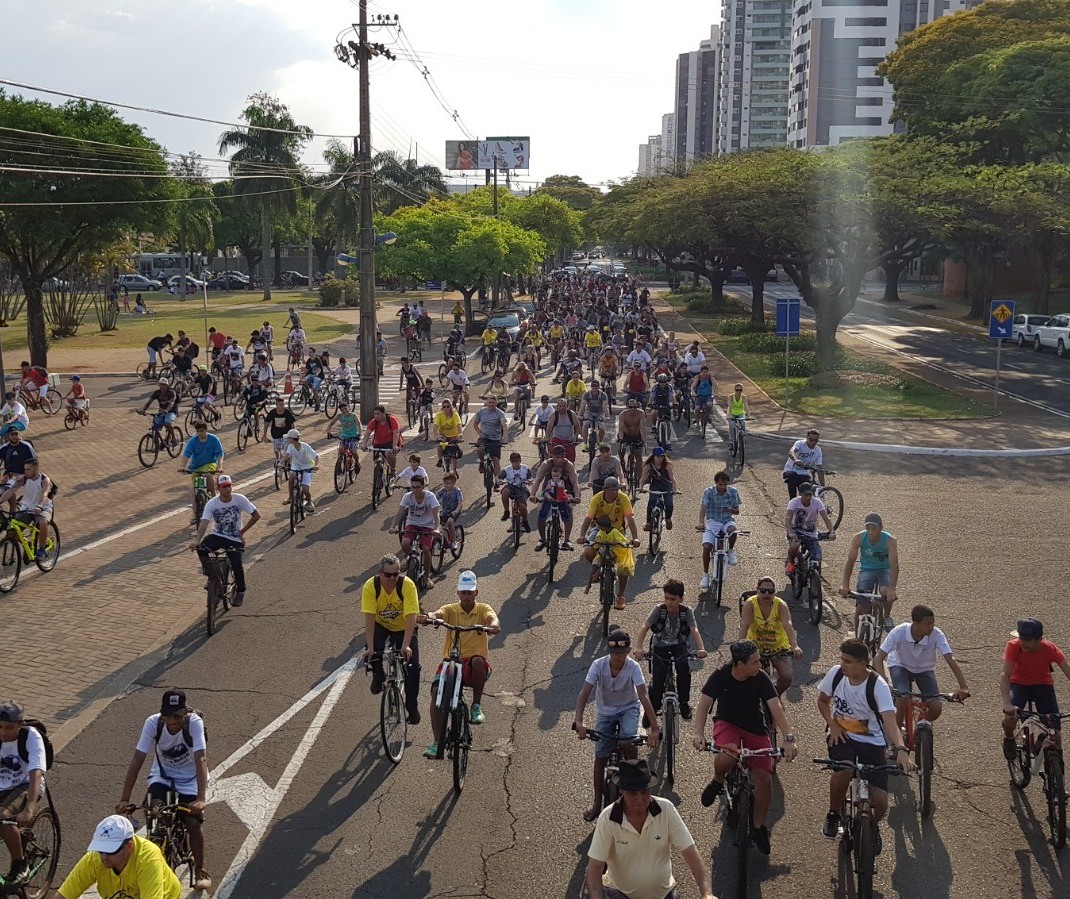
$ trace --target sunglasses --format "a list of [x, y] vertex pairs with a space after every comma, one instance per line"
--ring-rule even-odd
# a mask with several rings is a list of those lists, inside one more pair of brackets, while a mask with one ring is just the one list
[[400, 571], [395, 571], [391, 572], [381, 571], [380, 573], [381, 577], [388, 578], [395, 578], [400, 575]]
[[776, 595], [776, 588], [763, 588], [759, 587], [757, 591], [759, 594], [766, 595]]

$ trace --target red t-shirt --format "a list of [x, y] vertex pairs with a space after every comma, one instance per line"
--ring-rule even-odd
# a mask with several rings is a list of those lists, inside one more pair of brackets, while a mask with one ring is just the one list
[[1012, 664], [1010, 682], [1026, 686], [1039, 685], [1054, 685], [1051, 665], [1061, 665], [1065, 660], [1065, 655], [1055, 644], [1045, 640], [1040, 640], [1040, 648], [1035, 652], [1023, 652], [1018, 638], [1008, 641], [1003, 660]]
[[387, 446], [392, 444], [393, 437], [393, 433], [399, 429], [399, 424], [397, 419], [392, 415], [388, 413], [386, 421], [380, 421], [374, 417], [368, 422], [366, 427], [368, 432], [372, 435], [372, 442], [373, 446]]
[[226, 345], [228, 338], [222, 333], [218, 331], [211, 335], [210, 336], [210, 342], [214, 349], [221, 349]]
[[27, 369], [24, 380], [28, 380], [38, 387], [42, 386], [48, 383], [48, 377], [38, 366], [32, 366]]

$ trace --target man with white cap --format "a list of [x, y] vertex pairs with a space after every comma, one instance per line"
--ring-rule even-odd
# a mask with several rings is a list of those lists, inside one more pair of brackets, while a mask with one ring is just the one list
[[[460, 573], [457, 585], [458, 602], [445, 605], [430, 614], [418, 616], [418, 623], [425, 624], [438, 620], [452, 626], [467, 627], [473, 626], [480, 629], [460, 634], [460, 653], [463, 669], [463, 685], [472, 688], [472, 702], [470, 719], [473, 724], [482, 724], [486, 719], [481, 707], [484, 686], [491, 672], [488, 635], [501, 633], [498, 616], [488, 604], [477, 602], [478, 581], [474, 571], [466, 570]], [[430, 714], [435, 741], [424, 751], [424, 757], [441, 758], [439, 747], [444, 723], [442, 714], [436, 705], [439, 677], [437, 673], [432, 683]], [[453, 635], [447, 631], [443, 651], [444, 658], [449, 656]]]
[[131, 899], [180, 899], [182, 892], [180, 882], [165, 860], [158, 846], [147, 839], [135, 835], [131, 820], [121, 815], [112, 815], [102, 820], [97, 826], [87, 851], [58, 889], [58, 895], [64, 899], [76, 899], [95, 886], [100, 896], [115, 897], [122, 896]]
[[[315, 511], [310, 491], [312, 480], [312, 474], [318, 462], [318, 454], [309, 444], [302, 441], [300, 432], [296, 428], [292, 428], [286, 435], [287, 443], [284, 453], [289, 460], [291, 470], [290, 475], [291, 488], [296, 480], [300, 485], [303, 499], [307, 513], [311, 514]], [[283, 505], [290, 503], [287, 497]]]
[[[225, 550], [234, 575], [236, 592], [233, 598], [233, 606], [240, 606], [244, 601], [246, 584], [241, 554], [245, 546], [244, 534], [262, 517], [255, 506], [242, 494], [233, 492], [232, 478], [227, 475], [219, 475], [217, 483], [219, 493], [207, 502], [198, 525], [197, 535], [189, 549], [198, 552], [202, 562], [202, 568], [208, 576], [207, 558], [210, 551]], [[210, 521], [214, 524], [214, 532], [205, 536]], [[243, 524], [243, 515], [249, 515], [248, 521]]]

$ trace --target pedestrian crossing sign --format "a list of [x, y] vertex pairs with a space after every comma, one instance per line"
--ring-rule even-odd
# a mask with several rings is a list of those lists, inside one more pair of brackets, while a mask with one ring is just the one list
[[1015, 305], [1014, 301], [1008, 301], [992, 300], [990, 310], [990, 337], [996, 339], [1009, 339], [1012, 335], [1014, 311]]

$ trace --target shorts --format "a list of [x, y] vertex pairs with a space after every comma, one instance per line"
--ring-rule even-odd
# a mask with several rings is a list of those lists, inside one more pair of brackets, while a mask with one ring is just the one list
[[565, 449], [565, 456], [571, 463], [575, 464], [576, 460], [576, 445], [574, 441], [555, 437], [551, 437], [550, 442], [550, 448], [552, 453], [553, 448], [557, 446], [563, 446]]
[[605, 422], [606, 418], [605, 413], [598, 413], [596, 414], [585, 414], [583, 418], [583, 423], [590, 425], [599, 425]]
[[[632, 737], [638, 734], [641, 705], [637, 702], [633, 705], [611, 711], [599, 709], [594, 729], [600, 732], [623, 737]], [[595, 758], [600, 759], [606, 759], [610, 757], [616, 745], [616, 740], [599, 738], [595, 747]]]
[[[869, 570], [860, 570], [858, 576], [855, 592], [862, 593], [871, 593], [874, 587], [890, 587], [891, 573], [890, 569], [871, 569]], [[864, 605], [869, 602], [868, 598], [863, 600], [856, 600], [856, 605]]]
[[483, 445], [483, 450], [490, 455], [492, 459], [501, 461], [502, 442], [489, 439], [485, 439], [482, 441]]
[[649, 392], [638, 392], [628, 391], [626, 397], [629, 400], [634, 399], [645, 405], [649, 398]]
[[[771, 743], [768, 734], [757, 734], [744, 730], [725, 720], [715, 720], [713, 730], [714, 743], [718, 746], [724, 746], [733, 745], [752, 750], [771, 748]], [[759, 756], [746, 759], [747, 767], [752, 770], [764, 770], [772, 773], [774, 768], [772, 758]]]
[[[462, 658], [462, 686], [467, 687], [472, 687], [471, 670], [471, 663], [474, 657]], [[436, 693], [441, 677], [441, 671], [445, 661], [436, 672], [431, 682], [432, 692]], [[486, 667], [486, 680], [489, 681], [492, 673], [492, 667], [488, 661], [484, 659], [484, 663]]]
[[937, 697], [940, 691], [934, 671], [912, 672], [901, 666], [889, 666], [889, 673], [893, 690], [904, 693], [910, 691], [912, 682], [917, 685], [917, 692], [928, 697]]
[[509, 497], [522, 503], [527, 501], [530, 495], [528, 488], [524, 486], [514, 486], [506, 484], [502, 489], [503, 496], [508, 492]]
[[703, 545], [716, 546], [718, 535], [723, 532], [730, 533], [736, 529], [735, 520], [730, 518], [728, 521], [722, 522], [707, 518], [705, 530], [702, 540]]
[[[153, 807], [165, 805], [172, 798], [172, 794], [177, 795], [178, 803], [184, 806], [188, 806], [197, 800], [197, 796], [193, 794], [185, 794], [175, 791], [167, 784], [157, 782], [148, 784], [147, 794], [150, 802], [145, 803]], [[203, 814], [182, 814], [183, 818], [190, 818], [203, 823]]]
[[447, 524], [458, 519], [460, 513], [455, 509], [446, 511], [444, 508], [440, 508], [440, 520], [443, 525]]
[[170, 412], [166, 413], [155, 413], [152, 420], [153, 424], [153, 428], [157, 429], [166, 425], [169, 425], [174, 423], [177, 417], [176, 413]]
[[342, 447], [352, 453], [356, 453], [358, 451], [360, 439], [359, 437], [339, 437], [340, 442]]
[[[1011, 701], [1014, 706], [1023, 709], [1031, 702], [1036, 712], [1040, 714], [1058, 716], [1059, 708], [1053, 685], [1029, 685], [1010, 683], [1010, 690]], [[1061, 720], [1057, 717], [1053, 717], [1048, 723], [1056, 730], [1061, 730]]]
[[795, 538], [801, 545], [806, 547], [810, 554], [811, 558], [815, 561], [821, 561], [823, 557], [820, 542], [815, 536], [796, 534]]
[[566, 501], [543, 500], [540, 509], [538, 520], [542, 522], [548, 521], [553, 506], [557, 505], [562, 522], [568, 522], [572, 520], [571, 504]]
[[287, 439], [284, 437], [272, 437], [272, 447], [276, 453], [281, 452], [285, 447], [287, 443]]
[[712, 401], [712, 396], [696, 395], [694, 401], [695, 409], [698, 410], [705, 409], [709, 407]]
[[436, 531], [432, 528], [408, 525], [404, 531], [404, 536], [412, 540], [417, 539], [421, 549], [430, 550], [436, 536]]
[[0, 818], [13, 818], [26, 807], [29, 791], [29, 783], [16, 786], [0, 793]]
[[[862, 764], [877, 766], [890, 764], [888, 759], [886, 746], [864, 743], [848, 738], [844, 742], [833, 745], [828, 745], [828, 758], [839, 761], [850, 761]], [[872, 789], [879, 789], [887, 792], [888, 786], [888, 773], [872, 773], [865, 778]]]
[[310, 388], [317, 391], [323, 382], [322, 378], [310, 375], [309, 375], [304, 378], [304, 383], [311, 387]]
[[214, 463], [207, 463], [191, 471], [191, 481], [193, 481], [195, 486], [196, 478], [198, 474], [210, 474], [218, 471], [218, 464], [213, 462]]
[[291, 474], [295, 475], [301, 487], [310, 487], [312, 482], [312, 470], [292, 470]]
[[152, 347], [148, 345], [147, 349], [149, 361], [150, 365], [155, 365], [157, 362], [157, 351]]
[[47, 505], [43, 507], [40, 511], [34, 512], [27, 510], [18, 511], [16, 514], [16, 519], [26, 524], [35, 523], [40, 526], [44, 525], [53, 520], [54, 510], [52, 506], [51, 501], [47, 501]]

